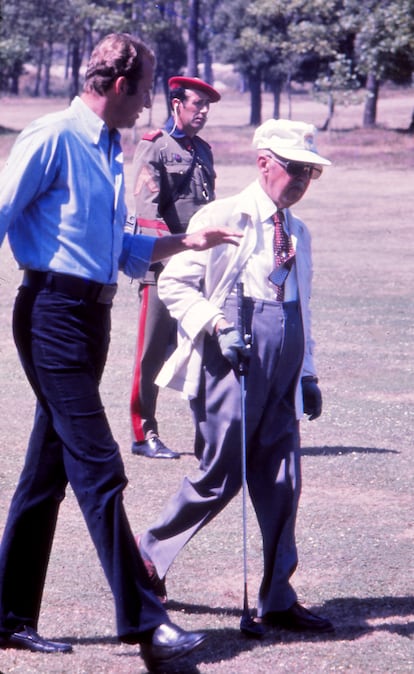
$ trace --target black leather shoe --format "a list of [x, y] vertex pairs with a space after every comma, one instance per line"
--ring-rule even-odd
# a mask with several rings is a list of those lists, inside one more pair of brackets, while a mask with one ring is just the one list
[[279, 612], [270, 612], [266, 613], [263, 619], [266, 624], [276, 627], [280, 627], [289, 630], [299, 632], [301, 631], [325, 633], [334, 631], [334, 627], [328, 619], [318, 616], [301, 605], [296, 601], [288, 610]]
[[144, 456], [149, 458], [170, 459], [176, 459], [180, 458], [180, 454], [172, 450], [165, 446], [158, 436], [154, 436], [142, 442], [133, 442], [131, 450], [133, 454]]
[[188, 632], [183, 630], [173, 623], [165, 623], [157, 627], [154, 632], [150, 643], [140, 643], [141, 655], [148, 669], [152, 672], [169, 661], [187, 655], [201, 644], [206, 638], [206, 634], [199, 632]]
[[29, 651], [43, 653], [68, 653], [72, 652], [72, 646], [69, 644], [55, 641], [45, 640], [32, 628], [26, 625], [24, 629], [13, 633], [7, 637], [3, 637], [0, 644], [2, 648], [13, 648], [29, 650]]
[[140, 534], [136, 538], [137, 546], [144, 564], [153, 590], [159, 601], [163, 604], [167, 603], [168, 599], [167, 594], [165, 579], [161, 579], [158, 575], [156, 568], [152, 561], [145, 553], [140, 546]]

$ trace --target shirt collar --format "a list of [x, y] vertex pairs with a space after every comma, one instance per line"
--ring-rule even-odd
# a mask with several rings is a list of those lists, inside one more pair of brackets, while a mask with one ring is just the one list
[[[105, 139], [104, 144], [108, 144], [109, 134], [109, 130], [105, 122], [77, 95], [72, 101], [70, 107], [74, 112], [77, 117], [82, 119], [85, 126], [86, 130], [91, 137], [94, 144], [96, 145], [100, 144], [101, 139]], [[120, 138], [120, 134], [118, 130], [114, 130], [114, 137]]]
[[278, 209], [274, 202], [268, 195], [260, 184], [258, 179], [255, 184], [256, 185], [255, 190], [256, 188], [258, 211], [261, 222], [265, 222], [272, 218], [272, 217]]
[[[257, 218], [263, 224], [270, 221], [277, 210], [277, 207], [264, 190], [260, 184], [259, 179], [257, 179], [242, 191], [238, 200], [237, 210], [249, 216], [254, 222]], [[285, 228], [288, 234], [290, 230], [290, 217], [288, 209], [285, 209]]]
[[183, 139], [187, 137], [185, 133], [181, 130], [177, 128], [174, 129], [174, 124], [175, 124], [173, 116], [170, 116], [166, 123], [164, 127], [166, 132], [171, 136], [176, 139]]

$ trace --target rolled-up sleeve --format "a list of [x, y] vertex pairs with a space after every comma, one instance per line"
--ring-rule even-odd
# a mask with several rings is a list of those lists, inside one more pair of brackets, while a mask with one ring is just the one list
[[125, 232], [123, 238], [123, 242], [122, 251], [119, 260], [119, 269], [132, 278], [139, 278], [145, 275], [151, 262], [155, 238], [138, 234], [136, 235]]

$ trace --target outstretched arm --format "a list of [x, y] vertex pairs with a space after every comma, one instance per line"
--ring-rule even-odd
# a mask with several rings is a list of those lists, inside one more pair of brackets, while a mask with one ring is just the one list
[[191, 233], [178, 234], [161, 238], [157, 238], [154, 244], [151, 261], [156, 262], [180, 252], [187, 250], [203, 251], [221, 244], [226, 244], [239, 245], [238, 239], [244, 235], [239, 231], [230, 229], [226, 227], [220, 227], [210, 226]]

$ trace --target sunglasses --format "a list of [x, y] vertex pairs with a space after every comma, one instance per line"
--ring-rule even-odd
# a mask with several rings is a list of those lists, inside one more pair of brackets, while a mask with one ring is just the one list
[[289, 176], [294, 177], [298, 177], [302, 176], [306, 174], [309, 179], [317, 180], [321, 175], [323, 170], [321, 166], [312, 164], [308, 164], [287, 160], [289, 161], [284, 161], [278, 157], [271, 155], [266, 155], [273, 160], [281, 166], [282, 166]]

